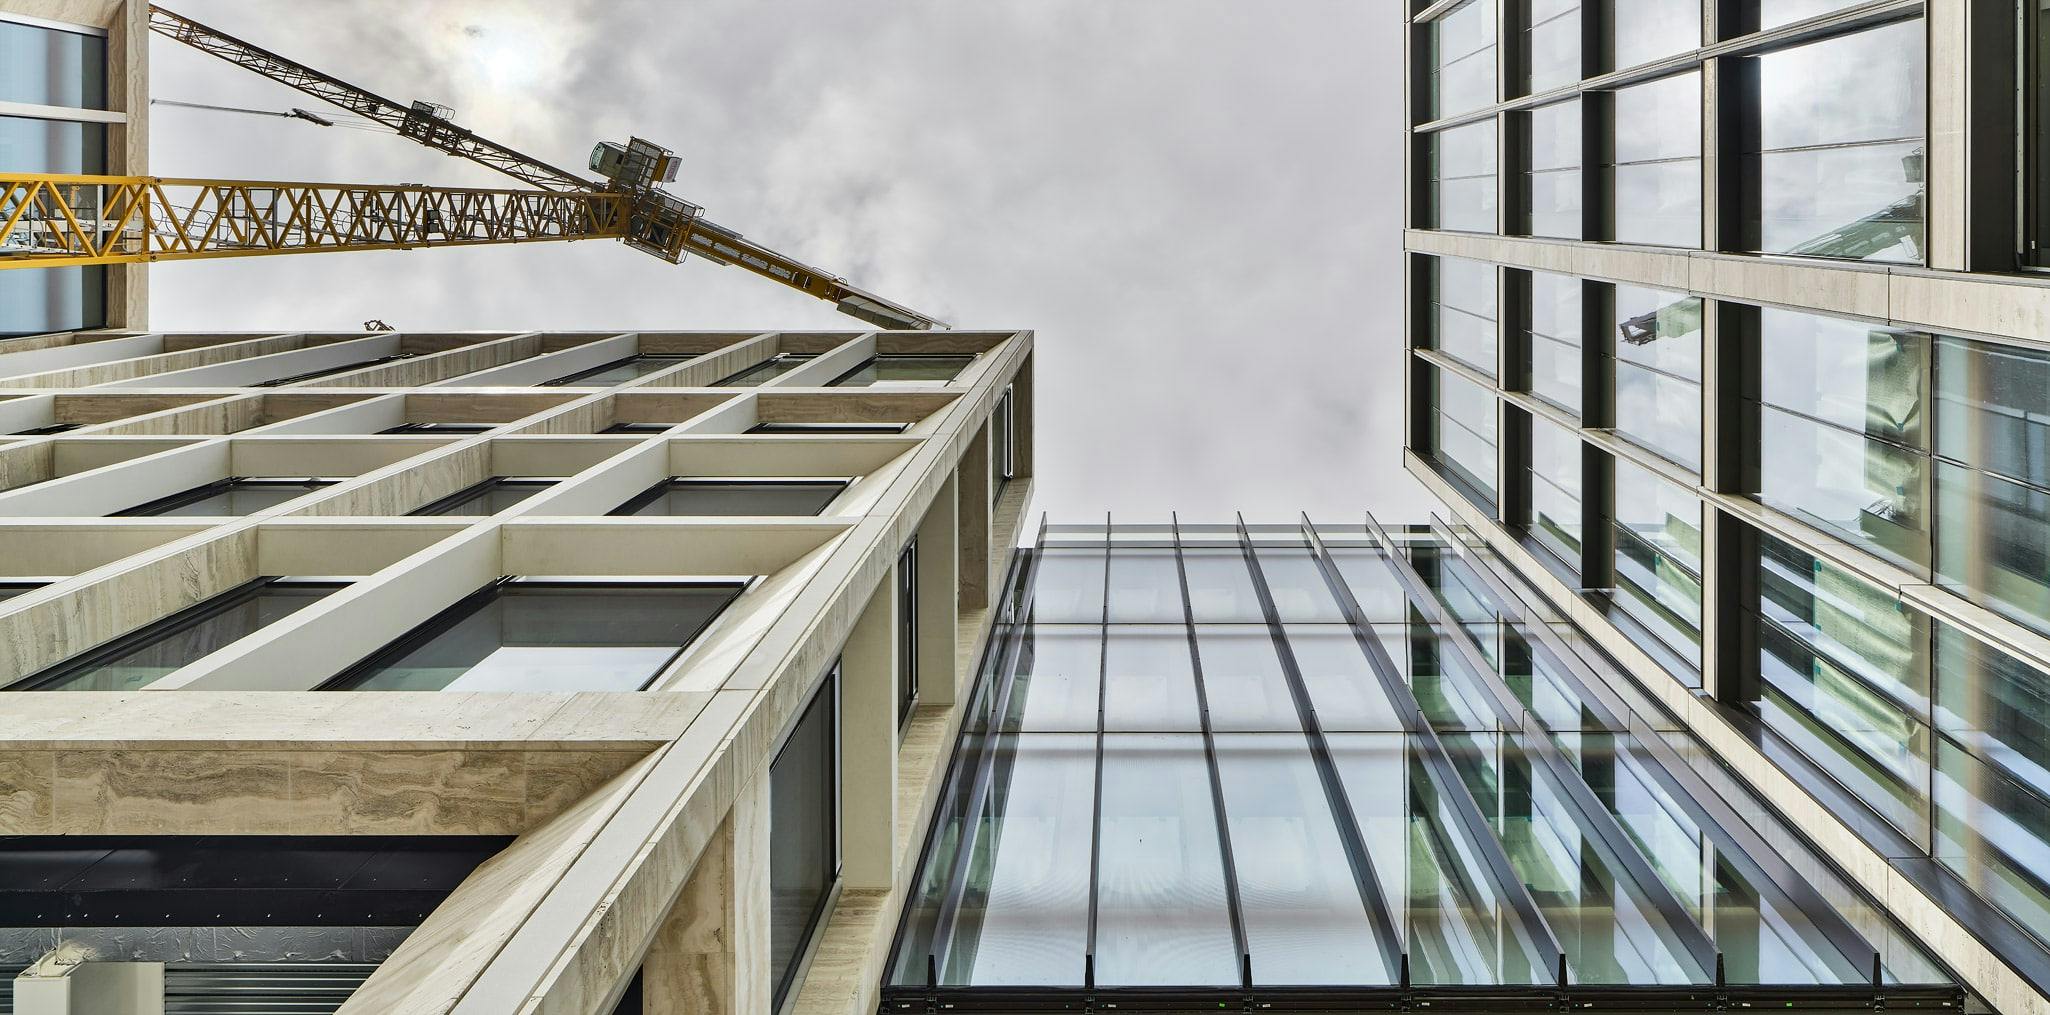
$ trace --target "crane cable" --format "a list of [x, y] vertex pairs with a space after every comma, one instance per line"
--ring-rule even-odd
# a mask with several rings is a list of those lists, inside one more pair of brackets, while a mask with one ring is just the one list
[[348, 113], [316, 113], [295, 107], [287, 111], [278, 111], [153, 98], [149, 104], [249, 115], [303, 120], [324, 127], [340, 127], [396, 135], [396, 130], [375, 121]]

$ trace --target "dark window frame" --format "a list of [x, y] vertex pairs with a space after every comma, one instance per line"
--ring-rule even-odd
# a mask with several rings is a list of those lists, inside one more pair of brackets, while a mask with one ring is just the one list
[[243, 489], [284, 488], [302, 487], [307, 494], [338, 485], [345, 478], [315, 477], [227, 477], [216, 481], [109, 513], [106, 517], [139, 517], [156, 516], [221, 494]]
[[379, 431], [377, 435], [471, 435], [480, 434], [507, 424], [502, 423], [448, 422], [427, 421], [402, 423], [396, 426]]
[[11, 691], [47, 690], [80, 674], [98, 668], [141, 649], [184, 633], [209, 620], [247, 603], [274, 587], [324, 589], [330, 594], [349, 586], [352, 582], [330, 579], [267, 576], [255, 578], [72, 657], [57, 662], [20, 679], [4, 689]]
[[407, 516], [445, 516], [471, 501], [487, 496], [498, 489], [535, 487], [537, 494], [563, 481], [560, 477], [518, 477], [493, 476], [408, 512]]
[[265, 388], [280, 387], [328, 376], [333, 376], [418, 357], [416, 353], [397, 353], [391, 355], [339, 365], [322, 368], [256, 382], [250, 387]]
[[898, 644], [897, 649], [898, 733], [901, 740], [907, 728], [906, 723], [919, 703], [919, 629], [917, 613], [919, 608], [918, 569], [918, 541], [915, 536], [905, 544], [897, 560], [897, 578], [895, 592], [899, 616], [895, 634]]
[[824, 386], [837, 387], [849, 378], [862, 371], [885, 360], [896, 361], [946, 361], [959, 360], [964, 361], [952, 377], [944, 381], [890, 382], [884, 383], [912, 383], [924, 386], [944, 387], [950, 385], [978, 359], [980, 354], [936, 353], [918, 353], [914, 354], [876, 354], [836, 376]]
[[896, 422], [799, 423], [791, 422], [766, 421], [757, 423], [745, 431], [743, 435], [795, 435], [818, 434], [877, 435], [900, 435], [907, 431], [912, 424]]
[[677, 489], [751, 486], [769, 488], [783, 488], [801, 486], [827, 486], [837, 484], [840, 490], [808, 518], [823, 516], [824, 508], [841, 495], [852, 485], [853, 479], [834, 477], [809, 478], [783, 477], [696, 477], [673, 476], [664, 479], [642, 491], [610, 511], [606, 512], [607, 516], [632, 516], [639, 510]]
[[[814, 708], [824, 706], [830, 709], [830, 743], [825, 754], [829, 771], [826, 775], [831, 860], [826, 889], [807, 918], [800, 935], [800, 943], [787, 968], [776, 972], [772, 988], [771, 1013], [782, 1013], [792, 999], [801, 973], [806, 971], [837, 898], [843, 870], [842, 841], [842, 824], [844, 813], [844, 768], [842, 754], [843, 715], [841, 698], [842, 664], [836, 659], [821, 685], [790, 727], [792, 734], [810, 717]], [[775, 765], [789, 746], [787, 737], [778, 747], [768, 767], [772, 781]], [[774, 836], [772, 799], [770, 833]]]
[[713, 382], [713, 387], [758, 387], [762, 382], [746, 385], [733, 383], [784, 363], [801, 363], [817, 358], [817, 354], [799, 353], [779, 353], [766, 359]]
[[[670, 365], [677, 365], [699, 357], [694, 354], [637, 353], [541, 382], [536, 386], [547, 387], [570, 386], [585, 378], [643, 361], [673, 361]], [[639, 379], [638, 377], [608, 385], [595, 385], [591, 386], [612, 387]]]

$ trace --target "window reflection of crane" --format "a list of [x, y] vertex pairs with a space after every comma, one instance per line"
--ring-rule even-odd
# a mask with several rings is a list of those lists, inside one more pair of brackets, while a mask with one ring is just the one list
[[677, 175], [674, 153], [643, 140], [600, 144], [589, 165], [605, 178], [597, 182], [523, 154], [455, 124], [451, 108], [428, 102], [398, 103], [155, 6], [150, 7], [149, 29], [342, 108], [348, 115], [326, 118], [300, 110], [278, 114], [201, 104], [202, 108], [294, 118], [317, 124], [383, 130], [504, 173], [535, 189], [452, 188], [417, 185], [322, 184], [140, 177], [0, 173], [0, 270], [332, 251], [351, 251], [610, 238], [675, 263], [688, 254], [745, 270], [835, 304], [841, 312], [884, 328], [913, 330], [944, 327], [944, 323], [775, 251], [704, 219], [702, 209], [661, 189]]

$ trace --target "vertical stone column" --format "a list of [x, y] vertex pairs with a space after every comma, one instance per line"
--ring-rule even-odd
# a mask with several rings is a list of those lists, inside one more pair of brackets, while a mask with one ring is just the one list
[[770, 1008], [770, 860], [769, 781], [766, 767], [741, 790], [724, 822], [714, 833], [643, 960], [643, 1010], [646, 1015], [767, 1015]]
[[986, 419], [976, 432], [960, 461], [957, 473], [959, 576], [959, 608], [963, 611], [987, 607], [990, 603], [992, 520], [990, 477], [990, 442], [989, 425]]
[[896, 592], [897, 566], [893, 560], [855, 623], [841, 655], [841, 827], [843, 884], [849, 889], [891, 889], [896, 884], [895, 829], [898, 746], [897, 726], [898, 708], [896, 653], [898, 602]]
[[937, 493], [918, 530], [917, 580], [917, 628], [919, 645], [899, 647], [899, 651], [917, 651], [919, 696], [925, 704], [950, 705], [957, 700], [961, 680], [956, 658], [959, 609], [957, 592], [959, 569], [958, 526], [958, 475], [951, 475]]

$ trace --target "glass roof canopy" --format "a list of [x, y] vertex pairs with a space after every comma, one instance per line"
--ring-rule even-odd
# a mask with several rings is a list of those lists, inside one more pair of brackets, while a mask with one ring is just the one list
[[1363, 526], [1052, 526], [1020, 559], [969, 710], [894, 949], [883, 1007], [1021, 1011], [1088, 1008], [1324, 1010], [1793, 1007], [1800, 1010], [1961, 1007], [1956, 981], [1637, 688], [1477, 543], [1440, 525], [1388, 532], [1370, 517]]

